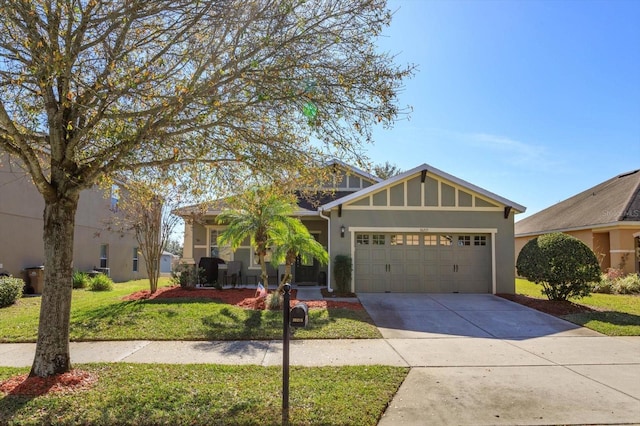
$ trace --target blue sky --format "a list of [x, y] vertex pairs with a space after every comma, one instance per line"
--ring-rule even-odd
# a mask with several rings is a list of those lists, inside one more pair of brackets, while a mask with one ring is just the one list
[[640, 0], [511, 0], [507, 1], [485, 0], [389, 0], [388, 7], [395, 12], [391, 26], [385, 30], [378, 44], [380, 49], [395, 54], [398, 64], [412, 63], [418, 66], [416, 74], [405, 86], [399, 98], [400, 104], [414, 107], [409, 120], [399, 121], [391, 130], [375, 129], [375, 144], [368, 149], [369, 158], [376, 164], [388, 161], [405, 170], [427, 163], [527, 207], [526, 214], [515, 216], [519, 220], [616, 175], [640, 168]]

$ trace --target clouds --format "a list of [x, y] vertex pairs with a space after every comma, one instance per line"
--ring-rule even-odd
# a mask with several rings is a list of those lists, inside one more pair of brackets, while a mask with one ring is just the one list
[[553, 155], [546, 146], [537, 144], [528, 143], [508, 137], [486, 133], [470, 133], [466, 134], [460, 134], [461, 138], [471, 147], [475, 147], [485, 150], [485, 155], [490, 155], [494, 158], [506, 163], [516, 166], [527, 167], [525, 168], [533, 167], [537, 169], [543, 168], [544, 170], [557, 169], [562, 163], [559, 157]]

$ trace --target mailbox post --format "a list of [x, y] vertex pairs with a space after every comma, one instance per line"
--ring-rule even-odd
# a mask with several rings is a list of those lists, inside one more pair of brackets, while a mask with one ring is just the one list
[[282, 414], [282, 425], [288, 425], [289, 421], [289, 357], [290, 331], [289, 327], [290, 315], [290, 292], [291, 288], [290, 284], [284, 284], [283, 317], [283, 371]]
[[284, 284], [283, 317], [283, 389], [282, 394], [283, 398], [282, 405], [282, 425], [289, 425], [289, 369], [290, 361], [289, 354], [291, 327], [306, 327], [308, 323], [308, 306], [304, 303], [297, 303], [292, 309], [290, 306], [290, 292], [291, 288], [290, 284]]

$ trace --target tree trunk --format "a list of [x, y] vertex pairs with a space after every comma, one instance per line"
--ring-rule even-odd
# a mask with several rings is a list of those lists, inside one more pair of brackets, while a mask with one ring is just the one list
[[75, 195], [69, 197], [52, 200], [45, 199], [44, 220], [44, 231], [43, 235], [45, 258], [44, 272], [45, 284], [42, 293], [38, 335], [35, 355], [30, 375], [44, 377], [66, 372], [71, 369], [69, 343], [70, 312], [72, 291], [74, 225], [79, 196]]

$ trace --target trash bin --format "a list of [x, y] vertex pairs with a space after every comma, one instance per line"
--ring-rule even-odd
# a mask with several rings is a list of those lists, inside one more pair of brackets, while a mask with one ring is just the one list
[[30, 286], [33, 290], [33, 292], [37, 294], [41, 294], [44, 286], [44, 266], [39, 266], [37, 267], [25, 268], [29, 282]]

